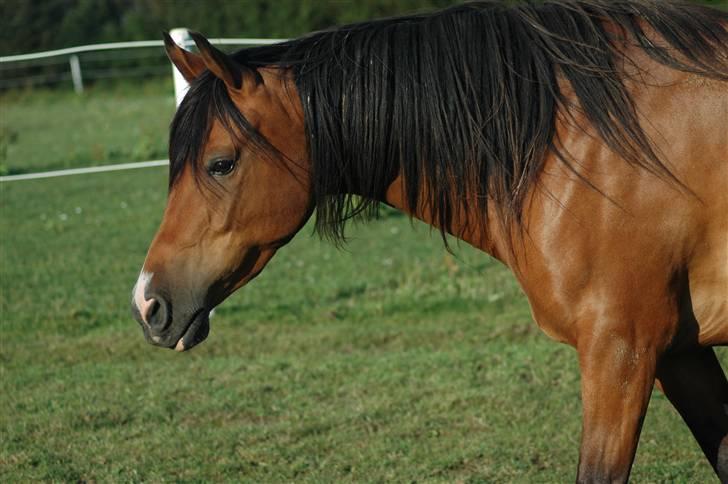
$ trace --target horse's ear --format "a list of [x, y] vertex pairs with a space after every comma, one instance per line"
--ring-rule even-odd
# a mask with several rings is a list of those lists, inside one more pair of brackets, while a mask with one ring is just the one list
[[194, 41], [207, 68], [217, 77], [223, 80], [229, 89], [241, 89], [244, 77], [252, 76], [251, 81], [256, 85], [262, 82], [262, 78], [256, 69], [242, 65], [223, 52], [212, 46], [206, 38], [197, 32], [189, 32], [190, 35]]
[[207, 68], [203, 59], [200, 55], [192, 53], [177, 45], [167, 32], [163, 33], [166, 52], [170, 60], [180, 72], [189, 84], [198, 77]]

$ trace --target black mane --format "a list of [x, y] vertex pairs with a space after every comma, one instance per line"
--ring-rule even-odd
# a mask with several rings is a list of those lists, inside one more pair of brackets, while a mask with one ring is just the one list
[[[555, 124], [557, 113], [579, 108], [610, 148], [629, 162], [661, 175], [670, 175], [638, 124], [633, 103], [623, 84], [625, 54], [618, 47], [620, 38], [639, 45], [655, 60], [675, 68], [728, 81], [728, 14], [704, 7], [667, 1], [629, 0], [554, 0], [520, 3], [488, 1], [461, 5], [428, 15], [407, 16], [355, 24], [316, 33], [284, 43], [241, 50], [233, 57], [248, 67], [277, 66], [292, 71], [304, 111], [317, 215], [316, 227], [320, 234], [342, 241], [345, 222], [353, 216], [375, 214], [384, 192], [399, 172], [404, 175], [409, 206], [428, 205], [442, 231], [449, 229], [454, 211], [474, 203], [485, 213], [487, 197], [495, 200], [505, 220], [519, 221], [525, 194], [536, 180], [546, 154], [556, 149]], [[275, 152], [235, 108], [221, 81], [206, 73], [192, 84], [172, 123], [170, 141], [171, 185], [186, 163], [195, 163], [207, 136], [212, 118], [223, 120], [230, 131], [240, 133], [268, 154]], [[570, 81], [579, 104], [571, 107], [559, 89], [558, 77]], [[653, 29], [663, 41], [653, 43], [655, 36], [644, 31]]]

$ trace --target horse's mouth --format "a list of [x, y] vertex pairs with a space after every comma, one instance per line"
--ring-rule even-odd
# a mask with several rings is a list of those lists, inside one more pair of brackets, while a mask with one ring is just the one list
[[175, 348], [174, 346], [175, 351], [185, 351], [190, 349], [205, 340], [209, 333], [210, 326], [209, 321], [209, 310], [201, 310], [193, 317], [192, 321], [188, 327], [177, 342]]

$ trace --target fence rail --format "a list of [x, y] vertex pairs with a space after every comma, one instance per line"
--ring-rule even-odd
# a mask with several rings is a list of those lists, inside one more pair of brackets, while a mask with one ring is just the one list
[[[50, 57], [71, 55], [85, 52], [122, 49], [131, 48], [156, 47], [163, 47], [165, 43], [161, 40], [150, 40], [146, 41], [135, 41], [93, 44], [41, 52], [6, 56], [0, 56], [0, 63], [21, 61], [38, 59]], [[286, 39], [241, 38], [219, 38], [215, 39], [208, 39], [212, 44], [223, 45], [268, 45], [280, 42]]]
[[[84, 73], [82, 67], [83, 59], [80, 55], [96, 52], [120, 51], [126, 49], [146, 49], [163, 47], [165, 43], [161, 40], [136, 41], [92, 44], [41, 52], [4, 56], [0, 56], [0, 88], [7, 88], [65, 81], [70, 79], [76, 92], [81, 93], [84, 88]], [[245, 38], [210, 38], [210, 43], [226, 46], [268, 45], [283, 41], [283, 39]], [[40, 67], [68, 63], [65, 72], [58, 73], [56, 68], [54, 73], [48, 74], [48, 68], [43, 71]], [[6, 73], [14, 69], [26, 69], [25, 75], [12, 77]], [[161, 69], [149, 67], [144, 72], [150, 74], [158, 74]], [[195, 44], [186, 38], [182, 45], [187, 48]], [[100, 61], [98, 53], [94, 59], [88, 59], [94, 62]], [[86, 76], [94, 79], [100, 76]], [[59, 60], [53, 62], [54, 57]], [[110, 68], [105, 71], [111, 72]]]
[[106, 172], [155, 167], [168, 165], [169, 161], [165, 159], [163, 160], [156, 160], [109, 165], [105, 165], [89, 167], [58, 170], [12, 175], [0, 176], [0, 182], [6, 182], [37, 179], [52, 178], [65, 176]]
[[[66, 63], [66, 59], [57, 63], [47, 59], [67, 57], [70, 70], [55, 76], [55, 79], [65, 80], [72, 79], [75, 91], [83, 92], [83, 80], [79, 55], [85, 53], [127, 49], [156, 48], [165, 46], [163, 40], [153, 40], [149, 41], [139, 41], [108, 43], [79, 46], [49, 51], [0, 57], [0, 87], [4, 86], [5, 77], [2, 72], [8, 69], [4, 66], [13, 63], [43, 65]], [[0, 176], [0, 182], [6, 182], [37, 179], [113, 171], [153, 167], [167, 165], [169, 160], [153, 160], [149, 161], [67, 169], [52, 171]], [[219, 45], [268, 45], [284, 41], [285, 39], [239, 38], [217, 38], [209, 39], [211, 43]], [[167, 62], [166, 65], [140, 69], [125, 69], [125, 75], [143, 75], [152, 72], [171, 72]], [[189, 38], [185, 29], [174, 29], [172, 33], [176, 42], [184, 47], [189, 47], [195, 44]], [[175, 79], [175, 89], [178, 103], [187, 86], [183, 79]], [[112, 70], [87, 69], [94, 74], [93, 78], [111, 77], [117, 71]], [[25, 75], [24, 80], [42, 81], [48, 80], [48, 75]], [[181, 77], [174, 68], [175, 77]], [[100, 60], [96, 58], [88, 61]]]

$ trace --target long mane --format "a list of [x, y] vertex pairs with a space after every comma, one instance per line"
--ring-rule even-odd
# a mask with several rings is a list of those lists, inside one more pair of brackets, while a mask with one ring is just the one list
[[[552, 151], [569, 165], [568, 157], [558, 151], [555, 130], [557, 114], [580, 111], [607, 145], [627, 161], [660, 175], [670, 176], [638, 122], [634, 104], [624, 84], [625, 42], [638, 45], [661, 64], [721, 80], [728, 80], [728, 13], [698, 6], [667, 1], [628, 0], [557, 0], [520, 3], [487, 1], [461, 5], [435, 13], [364, 22], [320, 32], [276, 45], [244, 49], [233, 55], [237, 61], [250, 67], [275, 66], [292, 71], [304, 112], [319, 233], [343, 241], [345, 221], [355, 216], [375, 214], [387, 188], [398, 174], [403, 174], [409, 207], [427, 206], [443, 233], [451, 228], [453, 214], [460, 209], [480, 209], [485, 217], [488, 199], [495, 201], [504, 219], [519, 222], [526, 193], [536, 182], [545, 157]], [[195, 161], [213, 118], [222, 119], [231, 130], [236, 128], [266, 151], [272, 150], [236, 109], [219, 81], [207, 73], [195, 82], [173, 121], [170, 138], [171, 184], [183, 165]], [[560, 78], [571, 84], [577, 103], [572, 106], [558, 87]]]

